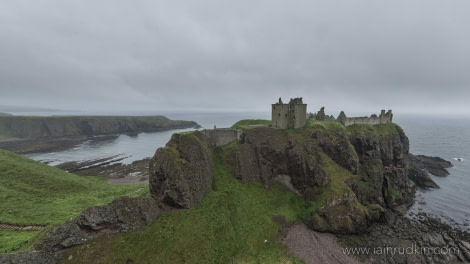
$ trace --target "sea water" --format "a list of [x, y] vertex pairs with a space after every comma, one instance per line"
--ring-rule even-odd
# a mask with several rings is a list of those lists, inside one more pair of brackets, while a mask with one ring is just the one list
[[[63, 151], [46, 153], [35, 153], [24, 155], [29, 158], [46, 163], [53, 166], [66, 162], [94, 160], [105, 158], [112, 157], [111, 162], [119, 162], [125, 164], [129, 164], [137, 160], [152, 157], [157, 149], [164, 146], [170, 139], [173, 133], [183, 132], [195, 130], [193, 127], [188, 129], [181, 129], [148, 133], [141, 133], [132, 136], [123, 134], [115, 137], [99, 137], [85, 141], [85, 142], [71, 149]], [[187, 114], [177, 113], [164, 114], [167, 117], [174, 120], [187, 120], [197, 122], [204, 129], [223, 128], [230, 127], [238, 121], [242, 119], [270, 119], [270, 116], [263, 113], [191, 113]]]
[[[430, 156], [437, 156], [452, 162], [453, 167], [448, 168], [450, 175], [443, 177], [439, 177], [431, 175], [432, 179], [440, 186], [440, 189], [419, 189], [416, 194], [416, 201], [414, 205], [409, 211], [416, 215], [419, 212], [425, 212], [437, 216], [453, 226], [457, 226], [464, 230], [470, 231], [470, 129], [470, 117], [436, 117], [402, 116], [393, 120], [403, 128], [410, 141], [410, 152], [414, 154], [420, 154]], [[458, 161], [459, 157], [463, 161]]]
[[[410, 141], [410, 152], [417, 155], [437, 156], [452, 162], [454, 166], [448, 169], [450, 175], [445, 177], [430, 176], [439, 185], [441, 189], [418, 190], [415, 205], [409, 210], [415, 214], [419, 212], [426, 212], [438, 216], [453, 225], [469, 231], [470, 209], [470, 117], [463, 118], [410, 116], [395, 114], [393, 121], [402, 127]], [[136, 136], [121, 135], [113, 138], [86, 141], [72, 149], [58, 152], [29, 154], [27, 157], [54, 165], [65, 162], [97, 159], [106, 157], [115, 156], [116, 161], [127, 164], [153, 155], [158, 148], [164, 146], [175, 132], [189, 131], [193, 129], [164, 131], [152, 133], [141, 133]], [[270, 115], [265, 113], [194, 113], [182, 114], [170, 113], [165, 115], [171, 119], [188, 120], [195, 121], [206, 129], [229, 127], [241, 119], [270, 119]], [[464, 158], [457, 162], [456, 158]]]

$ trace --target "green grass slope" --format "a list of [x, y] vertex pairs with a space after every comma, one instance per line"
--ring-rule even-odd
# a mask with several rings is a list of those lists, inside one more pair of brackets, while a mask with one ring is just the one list
[[64, 254], [73, 257], [65, 259], [60, 263], [126, 263], [193, 263], [302, 263], [286, 253], [283, 246], [275, 241], [280, 225], [272, 220], [273, 216], [283, 216], [289, 222], [302, 218], [305, 212], [303, 199], [289, 191], [284, 186], [276, 185], [268, 189], [258, 183], [251, 183], [244, 185], [233, 177], [229, 169], [221, 164], [221, 157], [227, 153], [229, 145], [218, 149], [215, 154], [215, 174], [213, 190], [207, 192], [202, 202], [194, 209], [176, 211], [161, 216], [152, 224], [138, 231], [124, 234], [115, 234], [109, 238], [101, 237], [96, 240], [71, 249]]
[[246, 129], [251, 127], [264, 126], [269, 126], [273, 123], [272, 122], [271, 120], [257, 119], [244, 119], [246, 120], [241, 120], [234, 124], [231, 128], [234, 129]]
[[[44, 226], [59, 223], [76, 216], [85, 208], [95, 205], [103, 205], [115, 198], [138, 189], [142, 185], [109, 185], [104, 177], [80, 177], [26, 158], [16, 154], [0, 149], [0, 223], [7, 223], [13, 225], [39, 225]], [[0, 253], [17, 249], [39, 232], [37, 231], [25, 231], [0, 229]], [[139, 195], [148, 192], [148, 188], [144, 188], [141, 192], [132, 195]]]

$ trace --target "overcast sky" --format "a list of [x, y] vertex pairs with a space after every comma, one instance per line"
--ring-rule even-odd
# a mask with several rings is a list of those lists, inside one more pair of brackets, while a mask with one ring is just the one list
[[470, 1], [432, 1], [428, 0], [400, 1], [273, 1], [239, 0], [235, 1], [207, 0], [166, 1], [142, 0], [49, 0], [0, 0], [0, 105], [32, 106], [59, 109], [99, 111], [270, 111], [270, 105], [282, 97], [286, 101], [292, 97], [303, 97], [309, 111], [315, 112], [322, 106], [326, 106], [326, 112], [337, 115], [338, 111], [378, 113], [382, 109], [391, 109], [395, 112], [441, 112], [470, 114]]

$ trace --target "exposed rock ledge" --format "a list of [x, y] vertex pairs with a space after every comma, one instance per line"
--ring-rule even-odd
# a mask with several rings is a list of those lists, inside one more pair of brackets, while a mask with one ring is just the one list
[[132, 198], [124, 196], [114, 200], [108, 204], [103, 206], [96, 206], [85, 209], [78, 217], [73, 220], [65, 222], [47, 233], [45, 237], [34, 246], [35, 250], [47, 252], [56, 252], [69, 247], [81, 244], [88, 240], [93, 239], [103, 234], [119, 232], [126, 232], [139, 229], [155, 220], [160, 211], [155, 200], [146, 197]]

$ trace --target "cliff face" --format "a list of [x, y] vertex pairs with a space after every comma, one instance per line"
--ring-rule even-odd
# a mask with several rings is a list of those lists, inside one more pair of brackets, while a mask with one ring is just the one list
[[331, 123], [331, 126], [316, 126], [309, 128], [288, 131], [265, 128], [254, 129], [245, 131], [244, 142], [233, 148], [231, 157], [225, 161], [233, 168], [234, 176], [244, 181], [257, 180], [268, 186], [281, 175], [288, 176], [294, 188], [316, 207], [309, 222], [310, 227], [317, 230], [344, 233], [359, 232], [364, 230], [370, 222], [378, 220], [388, 208], [402, 213], [411, 204], [414, 192], [414, 183], [407, 178], [408, 138], [398, 126], [391, 124], [386, 124], [375, 126], [356, 126], [345, 128]]
[[0, 137], [25, 138], [45, 138], [62, 137], [85, 136], [148, 132], [151, 132], [168, 129], [196, 127], [197, 123], [189, 121], [170, 120], [163, 116], [137, 116], [133, 117], [99, 116], [64, 116], [42, 117], [12, 116], [0, 116]]
[[213, 160], [208, 137], [197, 131], [189, 134], [174, 134], [170, 140], [164, 148], [159, 148], [150, 162], [149, 171], [150, 169], [150, 190], [152, 197], [160, 201], [165, 205], [178, 208], [190, 208], [199, 203], [202, 199], [206, 190], [211, 188], [213, 177]]
[[[354, 233], [364, 231], [371, 222], [379, 220], [387, 209], [403, 213], [412, 202], [416, 185], [407, 177], [410, 166], [408, 159], [409, 144], [408, 139], [400, 127], [394, 124], [360, 125], [345, 127], [338, 123], [322, 123], [307, 128], [283, 130], [262, 127], [245, 130], [240, 140], [235, 144], [224, 146], [226, 154], [222, 158], [222, 163], [230, 169], [235, 177], [245, 183], [251, 180], [262, 182], [267, 188], [277, 181], [282, 183], [298, 194], [303, 196], [311, 210], [311, 217], [306, 222], [312, 229], [340, 233]], [[199, 133], [185, 135], [174, 135], [165, 148], [159, 149], [152, 160], [150, 185], [152, 196], [165, 204], [176, 207], [190, 208], [199, 202], [212, 181], [212, 152], [206, 137]]]

